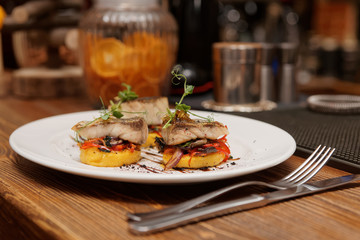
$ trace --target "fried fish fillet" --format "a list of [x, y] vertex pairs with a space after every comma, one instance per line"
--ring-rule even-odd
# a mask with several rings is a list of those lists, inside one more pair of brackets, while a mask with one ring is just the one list
[[[138, 116], [144, 117], [148, 125], [160, 125], [162, 122], [162, 117], [166, 112], [169, 105], [167, 97], [147, 97], [145, 98], [140, 98], [122, 103], [121, 106], [122, 113], [123, 113], [125, 118], [133, 117]], [[129, 112], [140, 112], [135, 114], [133, 113], [126, 113]]]
[[142, 144], [146, 142], [148, 134], [148, 127], [143, 117], [122, 118], [118, 119], [112, 117], [107, 120], [99, 119], [94, 122], [90, 123], [89, 121], [81, 121], [71, 128], [78, 133], [81, 138], [86, 139], [90, 139], [102, 137], [106, 136], [115, 137], [137, 144]]
[[162, 129], [161, 133], [164, 140], [167, 145], [175, 145], [187, 142], [188, 141], [198, 139], [217, 139], [222, 136], [229, 134], [227, 127], [221, 123], [216, 121], [210, 122], [201, 120], [186, 121], [178, 121], [172, 124], [168, 128]]

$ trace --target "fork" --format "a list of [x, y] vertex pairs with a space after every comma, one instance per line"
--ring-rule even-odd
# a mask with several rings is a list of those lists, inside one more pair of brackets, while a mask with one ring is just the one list
[[265, 182], [261, 181], [249, 181], [238, 183], [228, 186], [222, 188], [208, 193], [200, 196], [170, 207], [150, 212], [142, 213], [127, 213], [128, 219], [134, 221], [139, 221], [152, 218], [166, 215], [174, 213], [180, 213], [192, 208], [198, 205], [232, 190], [246, 186], [253, 185], [257, 185], [264, 186], [280, 190], [285, 189], [291, 187], [297, 186], [306, 182], [316, 174], [326, 163], [335, 150], [335, 148], [328, 147], [327, 149], [325, 145], [322, 149], [320, 144], [315, 150], [299, 167], [289, 174], [281, 179], [270, 183]]

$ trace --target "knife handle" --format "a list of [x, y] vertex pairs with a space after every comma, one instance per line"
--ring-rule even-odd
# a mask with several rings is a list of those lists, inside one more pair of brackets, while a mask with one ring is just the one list
[[219, 203], [189, 210], [181, 213], [174, 213], [172, 214], [159, 216], [138, 221], [129, 221], [130, 230], [134, 233], [140, 234], [141, 233], [149, 233], [167, 229], [210, 218], [231, 213], [259, 207], [282, 200], [315, 193], [337, 187], [356, 181], [360, 180], [360, 174], [354, 174], [356, 175], [351, 175], [318, 181], [310, 184], [305, 184], [284, 190], [275, 191], [264, 195], [255, 194], [245, 197], [221, 203]]
[[139, 213], [127, 213], [128, 220], [141, 221], [147, 219], [174, 214], [176, 213], [180, 213], [195, 207], [209, 200], [219, 196], [225, 193], [235, 189], [250, 185], [261, 185], [271, 187], [268, 183], [259, 181], [245, 181], [247, 182], [242, 182], [227, 186], [205, 194], [189, 200], [183, 202], [170, 207], [164, 208], [160, 210], [156, 210], [151, 212]]
[[142, 221], [130, 221], [129, 225], [130, 229], [134, 233], [138, 234], [145, 233], [150, 233], [171, 228], [183, 225], [189, 223], [211, 218], [231, 213], [263, 206], [271, 202], [262, 196], [257, 194], [254, 194], [249, 196], [225, 202], [226, 203], [219, 203], [199, 208], [192, 209], [185, 212], [172, 214], [170, 215], [155, 217], [150, 219], [146, 219]]

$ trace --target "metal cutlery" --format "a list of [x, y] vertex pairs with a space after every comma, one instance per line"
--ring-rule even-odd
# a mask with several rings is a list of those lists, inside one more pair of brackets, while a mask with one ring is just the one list
[[151, 212], [143, 213], [134, 213], [136, 214], [129, 213], [127, 214], [128, 218], [135, 221], [139, 221], [156, 217], [163, 216], [175, 213], [179, 213], [183, 212], [209, 200], [221, 195], [234, 189], [250, 185], [260, 185], [265, 186], [276, 189], [285, 189], [290, 187], [297, 186], [307, 181], [317, 173], [325, 164], [333, 153], [335, 149], [330, 148], [325, 146], [321, 148], [320, 144], [316, 149], [299, 167], [289, 174], [281, 179], [274, 182], [269, 183], [260, 181], [250, 181], [239, 183], [234, 184], [214, 191], [184, 202], [167, 208]]
[[203, 207], [192, 209], [182, 213], [175, 213], [170, 215], [157, 217], [140, 221], [130, 221], [129, 226], [131, 231], [137, 234], [150, 233], [180, 226], [188, 223], [195, 222], [223, 215], [260, 207], [284, 200], [311, 194], [341, 186], [355, 181], [360, 180], [360, 174], [356, 174], [354, 175], [350, 175], [308, 183], [293, 187], [268, 193], [263, 195], [255, 194], [245, 197]]

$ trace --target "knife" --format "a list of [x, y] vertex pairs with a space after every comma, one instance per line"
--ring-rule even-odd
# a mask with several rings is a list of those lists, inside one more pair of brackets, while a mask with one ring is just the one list
[[193, 209], [180, 213], [156, 217], [139, 221], [129, 221], [129, 228], [133, 233], [140, 234], [156, 232], [184, 225], [188, 223], [195, 222], [223, 215], [246, 210], [260, 207], [287, 199], [298, 197], [315, 193], [347, 184], [355, 181], [360, 180], [360, 174], [354, 174], [325, 180], [317, 181], [290, 188], [283, 190], [274, 191], [263, 195], [255, 194], [237, 199], [210, 205]]

